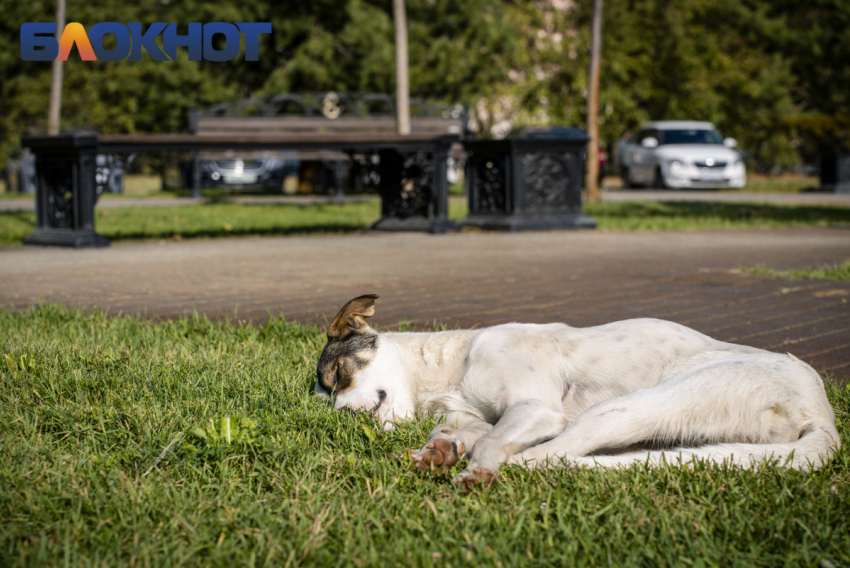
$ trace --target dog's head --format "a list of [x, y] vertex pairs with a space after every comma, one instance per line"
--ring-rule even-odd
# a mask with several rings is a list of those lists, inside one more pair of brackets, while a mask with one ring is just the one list
[[407, 413], [397, 408], [404, 396], [399, 397], [399, 390], [405, 380], [396, 352], [389, 346], [381, 344], [381, 337], [364, 320], [374, 314], [376, 295], [364, 295], [349, 301], [339, 312], [329, 327], [327, 334], [327, 343], [319, 358], [317, 369], [316, 393], [331, 400], [335, 410], [372, 411], [382, 422], [391, 423]]

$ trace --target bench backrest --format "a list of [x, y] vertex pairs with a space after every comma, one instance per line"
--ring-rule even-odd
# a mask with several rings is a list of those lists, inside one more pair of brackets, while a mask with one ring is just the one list
[[[298, 133], [324, 133], [328, 134], [341, 133], [396, 133], [396, 119], [391, 117], [342, 117], [335, 119], [329, 119], [321, 116], [311, 117], [292, 117], [284, 116], [262, 117], [243, 117], [222, 116], [218, 117], [196, 117], [193, 132], [198, 135], [220, 135]], [[463, 118], [425, 117], [411, 117], [411, 129], [412, 133], [443, 134], [463, 134]]]

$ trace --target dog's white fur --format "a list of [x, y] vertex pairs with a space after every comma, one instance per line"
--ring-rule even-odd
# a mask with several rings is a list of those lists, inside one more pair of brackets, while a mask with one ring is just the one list
[[[334, 408], [373, 410], [389, 429], [398, 420], [425, 415], [443, 416], [447, 422], [434, 428], [428, 443], [447, 439], [471, 460], [456, 482], [495, 474], [503, 462], [535, 467], [562, 464], [613, 467], [634, 464], [704, 460], [748, 467], [767, 461], [778, 461], [794, 468], [818, 468], [841, 446], [821, 377], [808, 365], [793, 356], [718, 341], [679, 324], [655, 319], [635, 319], [589, 328], [575, 328], [562, 324], [509, 324], [478, 330], [379, 334], [375, 357], [359, 374], [352, 388], [335, 395]], [[423, 459], [429, 445], [414, 454], [414, 459]]]

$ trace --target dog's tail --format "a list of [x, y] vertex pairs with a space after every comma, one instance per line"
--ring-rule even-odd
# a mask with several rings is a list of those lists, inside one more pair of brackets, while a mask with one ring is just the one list
[[840, 447], [840, 439], [835, 425], [829, 421], [820, 421], [810, 425], [796, 441], [783, 443], [765, 444], [730, 443], [664, 450], [572, 458], [567, 462], [588, 467], [602, 467], [609, 468], [626, 467], [640, 463], [647, 463], [651, 465], [672, 464], [690, 465], [696, 460], [713, 463], [734, 465], [749, 468], [765, 463], [771, 463], [795, 469], [816, 469], [826, 464]]

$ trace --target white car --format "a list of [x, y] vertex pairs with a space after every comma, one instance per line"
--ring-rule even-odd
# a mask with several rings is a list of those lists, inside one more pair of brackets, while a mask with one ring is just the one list
[[746, 170], [741, 154], [734, 149], [738, 143], [732, 138], [723, 138], [712, 123], [692, 121], [658, 121], [642, 124], [636, 135], [629, 140], [621, 140], [618, 147], [620, 173], [626, 188], [640, 186], [662, 188], [741, 188], [746, 184]]

